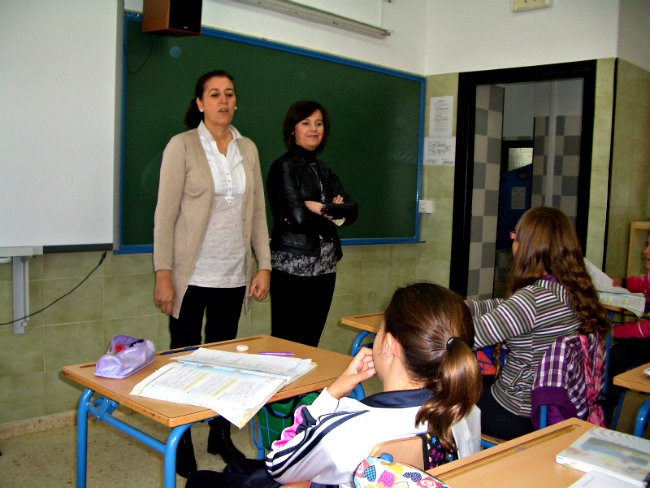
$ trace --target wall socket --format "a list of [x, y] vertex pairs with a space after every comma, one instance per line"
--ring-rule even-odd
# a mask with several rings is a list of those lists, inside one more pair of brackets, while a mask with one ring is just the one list
[[512, 12], [518, 12], [539, 9], [549, 7], [552, 5], [552, 0], [512, 0]]

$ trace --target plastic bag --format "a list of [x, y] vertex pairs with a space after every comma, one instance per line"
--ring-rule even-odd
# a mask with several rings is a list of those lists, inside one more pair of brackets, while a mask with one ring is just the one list
[[150, 364], [155, 360], [156, 350], [153, 342], [147, 339], [139, 338], [123, 335], [117, 335], [112, 338], [107, 353], [100, 357], [96, 364], [95, 375], [102, 377], [119, 379], [127, 377], [132, 374]]

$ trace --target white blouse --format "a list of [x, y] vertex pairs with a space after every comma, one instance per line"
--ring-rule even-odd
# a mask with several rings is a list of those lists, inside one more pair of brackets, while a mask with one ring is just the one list
[[215, 195], [225, 196], [228, 203], [232, 203], [233, 199], [233, 195], [242, 195], [245, 189], [246, 181], [245, 173], [243, 165], [243, 160], [236, 141], [241, 135], [234, 126], [230, 126], [230, 131], [233, 137], [228, 145], [227, 152], [225, 156], [218, 150], [216, 141], [202, 121], [198, 127], [198, 133], [212, 173], [215, 189]]
[[198, 128], [199, 137], [211, 170], [215, 189], [215, 197], [209, 222], [193, 274], [189, 282], [190, 285], [215, 288], [229, 288], [245, 286], [245, 248], [242, 229], [242, 204], [246, 181], [243, 161], [236, 140], [242, 136], [233, 126], [229, 127], [234, 139], [229, 143], [226, 156], [219, 152], [216, 142], [202, 121]]

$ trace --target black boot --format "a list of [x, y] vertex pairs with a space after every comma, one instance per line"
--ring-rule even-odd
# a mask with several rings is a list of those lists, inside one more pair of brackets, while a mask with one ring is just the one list
[[219, 454], [226, 464], [230, 463], [233, 459], [245, 457], [243, 453], [236, 448], [231, 439], [231, 435], [230, 431], [231, 425], [229, 421], [221, 417], [217, 417], [209, 422], [210, 428], [207, 450], [209, 454]]
[[197, 465], [193, 449], [191, 434], [191, 430], [187, 429], [180, 438], [177, 448], [176, 457], [176, 472], [180, 477], [188, 478], [190, 474], [197, 471]]

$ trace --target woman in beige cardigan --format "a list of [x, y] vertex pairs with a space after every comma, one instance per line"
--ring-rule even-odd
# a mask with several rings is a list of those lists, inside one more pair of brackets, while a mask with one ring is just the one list
[[[254, 143], [241, 135], [231, 124], [236, 108], [236, 95], [232, 76], [224, 71], [211, 71], [199, 78], [185, 120], [190, 130], [175, 136], [170, 140], [163, 154], [154, 224], [154, 266], [156, 277], [154, 296], [156, 306], [170, 316], [171, 349], [201, 344], [204, 314], [206, 343], [236, 338], [242, 305], [253, 299], [264, 300], [269, 292], [271, 266], [264, 194], [258, 153]], [[244, 455], [233, 445], [230, 436], [230, 424], [221, 417], [210, 422], [208, 452], [221, 455], [225, 462]], [[189, 429], [179, 443], [177, 454], [177, 473], [186, 477], [197, 468]], [[257, 273], [253, 272], [253, 254], [257, 261]]]

